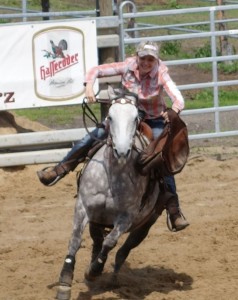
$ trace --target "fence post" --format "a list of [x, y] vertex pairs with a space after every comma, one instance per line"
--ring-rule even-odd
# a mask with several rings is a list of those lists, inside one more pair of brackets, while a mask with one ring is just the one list
[[[99, 50], [99, 63], [105, 63], [114, 62], [117, 58], [117, 52], [115, 47], [111, 47], [109, 48], [104, 48]], [[100, 1], [99, 5], [100, 7], [100, 16], [112, 16], [113, 14], [112, 0], [103, 0], [105, 1]], [[105, 28], [98, 30], [98, 34], [116, 34], [115, 29]]]
[[[42, 12], [49, 12], [50, 5], [50, 1], [48, 0], [41, 0]], [[43, 17], [43, 20], [48, 20], [51, 18], [47, 17]]]

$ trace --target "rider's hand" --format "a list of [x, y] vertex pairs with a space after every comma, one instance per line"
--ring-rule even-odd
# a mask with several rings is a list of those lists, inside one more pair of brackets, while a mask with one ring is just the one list
[[173, 112], [174, 110], [178, 115], [180, 112], [180, 110], [178, 108], [172, 107]]
[[93, 84], [91, 83], [87, 83], [86, 86], [85, 91], [85, 95], [87, 99], [87, 100], [89, 103], [96, 102], [96, 98], [93, 90]]
[[[164, 112], [163, 110], [160, 115], [161, 116], [164, 118], [166, 123], [169, 123], [170, 122], [169, 118], [168, 113], [167, 111]], [[176, 108], [172, 108], [172, 110], [176, 112], [178, 114], [181, 112]]]
[[160, 115], [162, 117], [163, 117], [166, 123], [170, 123], [169, 122], [168, 112], [166, 111], [164, 112], [163, 110]]

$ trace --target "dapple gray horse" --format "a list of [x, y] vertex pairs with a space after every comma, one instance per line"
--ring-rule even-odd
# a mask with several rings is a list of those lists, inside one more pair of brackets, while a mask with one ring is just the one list
[[150, 228], [155, 222], [163, 210], [164, 206], [158, 203], [159, 187], [157, 180], [153, 180], [148, 176], [142, 176], [137, 170], [135, 166], [135, 162], [138, 155], [138, 149], [142, 149], [142, 142], [136, 135], [138, 123], [138, 111], [136, 103], [136, 97], [129, 94], [118, 96], [113, 90], [109, 88], [109, 96], [111, 103], [107, 119], [109, 124], [109, 134], [107, 142], [93, 157], [89, 162], [84, 170], [80, 180], [79, 190], [75, 208], [74, 223], [73, 231], [68, 250], [60, 276], [60, 286], [66, 286], [71, 287], [73, 276], [76, 254], [80, 247], [85, 226], [89, 223], [89, 229], [93, 244], [91, 262], [85, 274], [86, 280], [93, 280], [102, 273], [109, 251], [115, 247], [121, 235], [129, 232], [128, 238], [117, 252], [115, 260], [114, 274], [117, 274], [128, 255], [130, 251], [141, 243], [147, 235]]

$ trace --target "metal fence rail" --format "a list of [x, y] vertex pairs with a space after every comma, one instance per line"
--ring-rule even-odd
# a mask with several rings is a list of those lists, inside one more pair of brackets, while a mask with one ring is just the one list
[[[216, 20], [216, 13], [220, 11], [237, 11], [238, 15], [238, 5], [229, 5], [183, 9], [147, 12], [138, 12], [133, 2], [129, 1], [124, 1], [120, 7], [119, 13], [120, 25], [120, 59], [125, 60], [125, 49], [127, 45], [133, 45], [141, 41], [150, 39], [156, 42], [179, 41], [184, 41], [208, 38], [210, 40], [212, 57], [184, 59], [170, 61], [166, 61], [167, 66], [186, 65], [212, 62], [212, 81], [208, 82], [188, 84], [178, 85], [179, 90], [185, 90], [211, 88], [213, 89], [213, 107], [208, 109], [184, 110], [183, 115], [200, 114], [213, 112], [215, 116], [215, 127], [213, 133], [205, 133], [190, 135], [190, 139], [198, 139], [229, 136], [234, 135], [238, 135], [238, 130], [225, 132], [221, 132], [220, 127], [220, 112], [238, 110], [238, 105], [221, 107], [219, 104], [219, 96], [218, 91], [219, 87], [237, 86], [238, 80], [232, 80], [220, 81], [218, 78], [218, 62], [234, 61], [238, 60], [238, 55], [232, 54], [233, 55], [219, 56], [217, 54], [217, 38], [223, 36], [236, 39], [238, 38], [238, 27], [237, 18], [233, 19], [225, 19], [226, 24], [235, 22], [235, 28], [231, 30], [227, 30], [219, 31], [215, 26], [224, 20]], [[147, 24], [143, 23], [142, 18], [162, 17], [174, 15], [173, 16], [194, 14], [195, 13], [207, 13], [208, 17], [208, 21], [198, 22], [193, 22], [178, 24], [161, 25], [153, 24]], [[197, 26], [198, 24], [209, 25], [208, 29], [203, 31], [187, 29], [188, 26]], [[125, 27], [125, 19], [134, 19], [137, 26], [129, 29]], [[162, 29], [167, 29], [183, 32], [174, 34], [160, 35], [158, 31]], [[123, 13], [124, 5], [131, 5], [132, 9], [132, 13]], [[136, 33], [134, 38], [129, 37], [124, 33], [132, 32]], [[137, 20], [139, 21], [137, 25]]]

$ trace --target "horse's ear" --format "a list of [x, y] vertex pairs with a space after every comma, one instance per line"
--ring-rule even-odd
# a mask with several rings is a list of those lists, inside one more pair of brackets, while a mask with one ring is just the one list
[[116, 96], [115, 92], [113, 88], [109, 83], [108, 86], [108, 95], [110, 100], [111, 100], [116, 97]]

